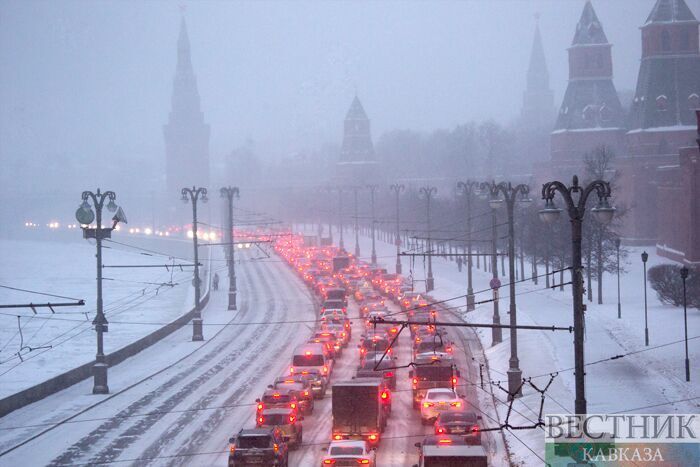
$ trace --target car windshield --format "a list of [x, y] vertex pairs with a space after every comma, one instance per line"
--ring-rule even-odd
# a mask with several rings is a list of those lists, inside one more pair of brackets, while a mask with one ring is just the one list
[[322, 366], [325, 364], [323, 355], [317, 354], [311, 355], [295, 355], [293, 358], [293, 366]]
[[364, 451], [363, 447], [357, 446], [331, 446], [329, 455], [363, 455]]
[[269, 436], [262, 435], [260, 436], [241, 436], [237, 438], [236, 442], [236, 446], [243, 449], [252, 448], [268, 448], [270, 444], [270, 440]]
[[430, 392], [426, 395], [426, 399], [431, 400], [448, 400], [453, 399], [455, 398], [454, 393], [450, 392], [445, 392], [439, 391], [441, 392]]
[[262, 425], [267, 426], [273, 426], [284, 425], [289, 423], [289, 416], [285, 414], [263, 414], [263, 421]]

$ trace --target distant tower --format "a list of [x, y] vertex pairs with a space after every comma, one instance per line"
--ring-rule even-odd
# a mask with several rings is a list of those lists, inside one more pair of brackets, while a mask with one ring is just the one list
[[551, 141], [551, 154], [553, 160], [581, 161], [583, 154], [604, 143], [618, 153], [623, 149], [624, 115], [613, 81], [611, 47], [590, 1], [586, 1], [569, 51], [569, 80], [566, 92], [558, 114]]
[[696, 137], [695, 110], [700, 108], [700, 54], [698, 42], [698, 22], [684, 0], [657, 0], [641, 31], [642, 39], [642, 57], [635, 95], [630, 112], [628, 140], [631, 155], [677, 155], [679, 147], [693, 145]]
[[531, 128], [545, 128], [550, 129], [554, 121], [554, 107], [553, 94], [549, 85], [549, 75], [546, 63], [539, 26], [539, 15], [536, 15], [536, 26], [527, 74], [526, 89], [523, 96], [523, 104], [521, 112], [521, 117], [524, 125]]
[[210, 127], [205, 123], [200, 106], [200, 98], [190, 56], [190, 45], [185, 21], [182, 17], [179, 31], [177, 65], [173, 83], [171, 106], [168, 123], [163, 128], [166, 150], [166, 199], [178, 200], [182, 186], [209, 186], [209, 149]]
[[379, 174], [379, 165], [376, 159], [370, 131], [370, 122], [358, 97], [356, 95], [345, 117], [344, 126], [344, 134], [340, 157], [337, 166], [337, 178], [343, 183], [361, 184], [371, 181], [377, 181]]

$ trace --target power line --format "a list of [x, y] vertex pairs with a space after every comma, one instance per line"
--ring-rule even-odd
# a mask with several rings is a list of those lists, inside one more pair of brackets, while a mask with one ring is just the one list
[[70, 300], [80, 301], [81, 299], [70, 297], [41, 292], [18, 288], [5, 285], [0, 285], [0, 288], [4, 288], [6, 289], [29, 293], [46, 296], [63, 299]]

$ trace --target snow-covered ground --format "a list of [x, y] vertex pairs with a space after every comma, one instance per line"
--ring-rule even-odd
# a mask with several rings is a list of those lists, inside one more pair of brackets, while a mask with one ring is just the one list
[[[84, 306], [55, 308], [55, 315], [47, 308], [38, 308], [36, 314], [29, 308], [7, 309], [0, 310], [0, 398], [34, 385], [94, 359], [96, 348], [96, 339], [91, 323], [96, 310], [95, 247], [86, 241], [72, 242], [3, 239], [0, 243], [0, 256], [3, 260], [0, 270], [0, 285], [86, 300]], [[192, 268], [179, 269], [151, 268], [104, 268], [103, 292], [105, 313], [110, 325], [104, 337], [105, 353], [110, 353], [162, 327], [161, 323], [171, 322], [193, 306]], [[103, 265], [145, 265], [168, 264], [172, 262], [168, 257], [113, 243], [105, 243]], [[72, 300], [0, 288], [0, 304], [68, 302]], [[160, 252], [184, 251], [177, 239], [162, 239]], [[130, 244], [139, 244], [138, 239], [129, 239]], [[154, 325], [134, 324], [146, 322]]]
[[[588, 365], [586, 371], [586, 395], [589, 413], [633, 412], [640, 413], [697, 413], [700, 406], [700, 391], [694, 381], [700, 378], [700, 337], [700, 314], [697, 309], [688, 311], [689, 348], [691, 366], [691, 383], [685, 382], [683, 309], [660, 303], [652, 289], [648, 287], [648, 313], [650, 344], [647, 348], [644, 342], [644, 300], [643, 271], [639, 248], [629, 248], [628, 262], [624, 266], [627, 271], [621, 277], [622, 320], [617, 318], [617, 299], [616, 276], [607, 274], [604, 278], [604, 305], [587, 302], [585, 354], [588, 363], [632, 352], [640, 352], [619, 359]], [[524, 378], [533, 377], [533, 381], [541, 387], [548, 382], [550, 373], [558, 373], [546, 395], [544, 413], [574, 413], [573, 335], [563, 331], [522, 331], [518, 331], [518, 354]], [[572, 326], [571, 290], [568, 286], [562, 291], [545, 289], [542, 277], [538, 286], [529, 281], [516, 285], [518, 325]], [[470, 323], [492, 323], [492, 303], [482, 304], [473, 312], [465, 313], [466, 268], [459, 272], [456, 263], [442, 258], [432, 258], [435, 289], [430, 295], [437, 300], [459, 299], [447, 302], [446, 306], [461, 307], [457, 311]], [[512, 460], [523, 465], [541, 465], [544, 454], [544, 432], [540, 429], [506, 432]], [[490, 370], [490, 378], [506, 387], [510, 353], [509, 330], [503, 329], [503, 343], [491, 347], [491, 329], [479, 329], [479, 333]], [[516, 401], [510, 423], [515, 426], [527, 425], [537, 419], [540, 394], [525, 386], [524, 396]], [[491, 298], [488, 282], [492, 274], [474, 268], [473, 285], [475, 292], [485, 290], [476, 296], [477, 301]], [[377, 240], [376, 245], [378, 261], [390, 270], [394, 270], [396, 246]], [[501, 323], [508, 323], [508, 291], [505, 287], [501, 292], [500, 311]], [[371, 239], [362, 236], [360, 240], [362, 258], [368, 261], [371, 251]], [[422, 258], [416, 258], [413, 273], [415, 279], [422, 280], [426, 274]], [[658, 257], [650, 247], [648, 267], [671, 261]], [[344, 236], [346, 249], [354, 252], [354, 233], [348, 229]], [[410, 258], [402, 257], [404, 274], [409, 274]], [[498, 404], [502, 422], [507, 408], [506, 404]], [[423, 287], [423, 282], [418, 282], [417, 288]], [[553, 281], [559, 283], [558, 274]]]

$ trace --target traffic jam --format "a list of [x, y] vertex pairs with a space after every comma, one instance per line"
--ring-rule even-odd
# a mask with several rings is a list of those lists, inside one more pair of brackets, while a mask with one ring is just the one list
[[[461, 391], [463, 377], [455, 359], [456, 347], [445, 327], [437, 326], [441, 311], [428, 297], [415, 291], [406, 278], [360, 260], [332, 245], [318, 246], [307, 237], [291, 234], [278, 237], [274, 245], [275, 251], [295, 272], [313, 294], [318, 305], [317, 321], [309, 324], [311, 330], [308, 341], [295, 349], [283, 374], [272, 375], [266, 390], [257, 396], [249, 427], [230, 437], [228, 466], [261, 465], [303, 465], [342, 466], [413, 465], [423, 467], [488, 466], [488, 456], [482, 444], [481, 418], [473, 400], [469, 402]], [[312, 439], [304, 441], [304, 431], [318, 431], [321, 420], [313, 415], [316, 405], [327, 404], [330, 427]], [[398, 441], [409, 442], [405, 457], [391, 461], [381, 445]], [[294, 450], [313, 451], [313, 464], [308, 460], [294, 461]], [[397, 395], [406, 400], [410, 391], [410, 402], [396, 406]], [[396, 423], [396, 430], [387, 429]]]

